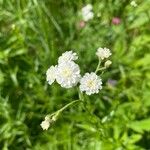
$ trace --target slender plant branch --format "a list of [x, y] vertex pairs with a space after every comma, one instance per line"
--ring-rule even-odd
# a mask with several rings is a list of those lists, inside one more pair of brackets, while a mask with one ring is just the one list
[[97, 69], [96, 73], [100, 71], [102, 71], [106, 69], [106, 67], [102, 67], [102, 68]]
[[79, 102], [82, 102], [82, 100], [78, 99], [80, 100], [75, 100], [67, 104], [63, 107], [55, 112], [47, 116], [50, 118], [54, 118], [52, 119], [57, 120], [58, 117], [60, 113], [61, 113], [66, 109], [71, 106]]
[[[101, 134], [103, 134], [100, 128], [103, 128], [103, 124], [101, 122], [100, 118], [97, 117], [96, 115], [90, 112], [90, 110], [88, 109], [88, 107], [87, 107], [87, 103], [82, 92], [80, 90], [78, 90], [79, 91], [79, 99], [81, 99], [82, 102], [83, 102], [83, 106], [85, 110], [89, 114], [89, 116], [91, 116], [91, 118], [93, 118], [95, 120], [95, 127], [96, 127], [97, 131], [100, 131], [101, 132]], [[99, 127], [100, 127], [100, 128]]]
[[80, 100], [75, 100], [65, 105], [65, 106], [58, 110], [58, 112], [61, 112], [68, 108], [70, 106], [76, 103], [81, 102], [83, 101], [79, 99]]
[[95, 71], [95, 73], [97, 73], [101, 64], [101, 61], [99, 57], [99, 61], [97, 67]]

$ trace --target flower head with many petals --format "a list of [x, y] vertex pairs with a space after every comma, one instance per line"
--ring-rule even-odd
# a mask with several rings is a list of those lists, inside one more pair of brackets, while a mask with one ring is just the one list
[[84, 21], [87, 21], [93, 18], [94, 17], [94, 13], [92, 11], [93, 8], [91, 4], [90, 4], [86, 5], [86, 6], [82, 8], [82, 16]]
[[57, 71], [56, 80], [62, 87], [66, 88], [70, 88], [74, 86], [79, 82], [80, 78], [80, 69], [78, 65], [72, 61], [67, 61], [69, 62], [65, 62], [58, 64]]
[[47, 70], [46, 75], [46, 79], [50, 85], [54, 82], [56, 78], [57, 66], [52, 66]]
[[109, 57], [110, 55], [111, 57], [111, 53], [109, 49], [107, 48], [98, 48], [96, 54], [101, 60], [102, 60]]
[[67, 51], [61, 55], [58, 59], [58, 63], [60, 63], [58, 64], [70, 61], [73, 61], [78, 59], [78, 57], [76, 53], [72, 51]]
[[87, 95], [92, 95], [90, 94], [98, 93], [101, 88], [102, 90], [102, 82], [100, 77], [98, 76], [93, 72], [91, 73], [87, 73], [81, 78], [80, 83], [80, 87], [79, 87], [82, 92], [83, 92], [85, 91]]

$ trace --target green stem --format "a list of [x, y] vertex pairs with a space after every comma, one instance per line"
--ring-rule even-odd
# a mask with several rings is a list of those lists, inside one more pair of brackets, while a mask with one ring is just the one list
[[96, 74], [98, 72], [101, 62], [100, 58], [99, 57], [99, 61], [96, 69], [95, 72]]
[[79, 88], [78, 91], [79, 98], [83, 103], [84, 101], [84, 99], [83, 94], [80, 90]]
[[82, 102], [82, 100], [75, 100], [67, 104], [59, 110], [57, 112], [59, 113], [63, 111], [70, 106], [78, 102]]
[[83, 93], [80, 92], [80, 90], [78, 91], [79, 93], [79, 99], [83, 102], [83, 106], [85, 110], [89, 115], [90, 117], [91, 115], [91, 119], [94, 119], [95, 125], [95, 129], [96, 127], [97, 131], [100, 131], [101, 135], [105, 136], [104, 135], [104, 133], [102, 133], [100, 129], [103, 129], [104, 128], [101, 122], [100, 118], [98, 118], [95, 114], [91, 113], [87, 106], [87, 103], [84, 97]]
[[102, 71], [106, 69], [106, 67], [101, 67], [103, 68], [100, 68], [96, 71], [99, 72], [97, 71]]
[[57, 111], [49, 115], [48, 114], [49, 118], [52, 118], [52, 120], [56, 121], [60, 114], [61, 113], [70, 106], [73, 105], [78, 102], [82, 102], [82, 100], [75, 100], [67, 104], [63, 107]]

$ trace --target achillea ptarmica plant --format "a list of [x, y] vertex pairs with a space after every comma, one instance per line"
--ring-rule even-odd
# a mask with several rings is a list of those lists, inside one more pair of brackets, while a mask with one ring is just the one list
[[[110, 66], [112, 62], [110, 60], [106, 60], [111, 56], [111, 53], [109, 49], [105, 48], [98, 48], [97, 52], [96, 53], [99, 59], [98, 58], [99, 61], [96, 69], [95, 72], [85, 73], [82, 78], [80, 73], [80, 69], [79, 65], [75, 62], [78, 58], [77, 53], [76, 53], [72, 51], [67, 51], [61, 55], [58, 59], [58, 64], [54, 66], [50, 66], [46, 73], [46, 79], [48, 83], [50, 85], [55, 81], [62, 87], [67, 89], [75, 87], [78, 87], [79, 91], [78, 89], [79, 99], [77, 100], [71, 101], [71, 102], [67, 104], [63, 107], [55, 112], [46, 116], [44, 121], [42, 121], [41, 126], [43, 130], [47, 130], [50, 126], [50, 125], [56, 121], [61, 113], [70, 106], [80, 102], [85, 105], [84, 91], [86, 95], [91, 95], [97, 93], [99, 93], [102, 88], [102, 80], [100, 76], [98, 75], [102, 70], [102, 72]], [[104, 66], [101, 66], [101, 62], [104, 61]]]

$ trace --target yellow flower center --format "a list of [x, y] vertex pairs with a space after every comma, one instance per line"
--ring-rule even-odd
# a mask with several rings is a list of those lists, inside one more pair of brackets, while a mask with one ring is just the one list
[[90, 79], [87, 83], [87, 86], [90, 88], [94, 87], [95, 85], [93, 81], [91, 80]]
[[69, 68], [65, 68], [62, 72], [62, 75], [67, 78], [68, 77], [70, 77], [72, 73], [72, 72]]

